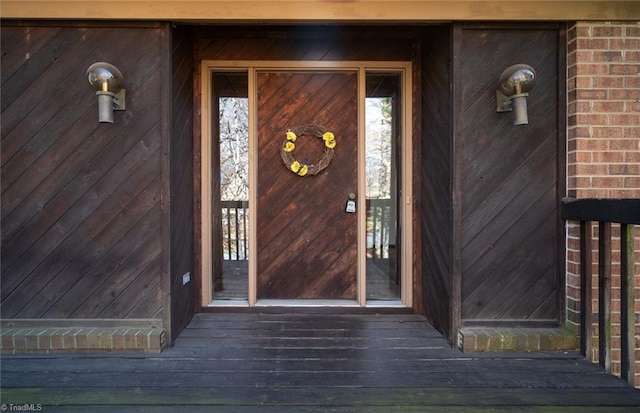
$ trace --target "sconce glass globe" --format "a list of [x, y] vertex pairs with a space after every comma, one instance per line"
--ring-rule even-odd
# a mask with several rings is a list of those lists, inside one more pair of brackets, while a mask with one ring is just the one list
[[511, 96], [517, 94], [529, 92], [534, 87], [536, 76], [536, 72], [531, 66], [524, 64], [517, 64], [506, 69], [501, 75], [499, 81], [501, 91], [507, 96]]
[[531, 66], [524, 64], [516, 64], [503, 71], [499, 79], [499, 88], [496, 92], [497, 103], [496, 110], [500, 112], [512, 111], [514, 116], [513, 125], [521, 125], [528, 124], [527, 96], [529, 91], [533, 88], [536, 78], [536, 72]]
[[87, 70], [87, 74], [89, 82], [94, 89], [98, 91], [107, 91], [113, 93], [119, 92], [123, 87], [123, 76], [117, 68], [111, 64], [104, 62], [98, 62], [91, 65]]

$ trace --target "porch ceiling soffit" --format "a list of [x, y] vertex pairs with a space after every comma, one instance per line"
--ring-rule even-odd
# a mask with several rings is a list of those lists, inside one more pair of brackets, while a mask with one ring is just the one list
[[640, 4], [639, 0], [613, 1], [552, 0], [487, 0], [473, 1], [451, 0], [248, 0], [175, 1], [171, 0], [103, 0], [97, 1], [75, 0], [2, 0], [0, 18], [23, 19], [126, 20], [166, 20], [188, 22], [249, 22], [253, 21], [294, 22], [355, 22], [378, 21], [388, 22], [415, 21], [461, 21], [500, 20], [507, 21], [540, 20], [553, 21], [576, 20], [640, 20]]

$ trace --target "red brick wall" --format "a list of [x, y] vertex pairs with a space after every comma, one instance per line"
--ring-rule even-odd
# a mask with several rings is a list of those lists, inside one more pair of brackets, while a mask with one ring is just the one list
[[[568, 97], [567, 196], [577, 198], [640, 198], [640, 22], [579, 22], [568, 29]], [[574, 222], [568, 225], [567, 276], [567, 317], [569, 324], [578, 325], [579, 318], [579, 229]], [[620, 262], [619, 241], [614, 237], [612, 259], [612, 311], [619, 310], [613, 315], [613, 371], [619, 373], [620, 345], [619, 335], [620, 320], [619, 311]], [[640, 348], [640, 255], [640, 228], [636, 227], [636, 256], [635, 260], [636, 288], [636, 348]], [[640, 363], [636, 363], [636, 383], [640, 384]], [[593, 257], [594, 271], [597, 275], [597, 255]], [[594, 342], [594, 357], [597, 361], [597, 342]], [[593, 310], [597, 312], [597, 301], [593, 300]], [[597, 248], [597, 231], [594, 232], [594, 242]], [[593, 285], [597, 290], [597, 279], [593, 278]], [[636, 352], [636, 359], [640, 361], [640, 352]], [[618, 230], [614, 224], [614, 236]], [[597, 336], [597, 325], [594, 332]]]

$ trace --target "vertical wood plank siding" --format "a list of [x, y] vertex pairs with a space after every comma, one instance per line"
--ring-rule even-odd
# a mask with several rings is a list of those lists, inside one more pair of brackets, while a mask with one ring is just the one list
[[[191, 33], [188, 29], [179, 27], [172, 31], [171, 53], [172, 71], [170, 155], [170, 197], [171, 201], [170, 212], [170, 245], [171, 315], [171, 338], [174, 339], [190, 321], [194, 313], [198, 294], [197, 282], [194, 278], [194, 249], [193, 194], [194, 188], [193, 177], [193, 45]], [[183, 276], [190, 272], [191, 281], [183, 286]]]
[[421, 249], [424, 255], [423, 266], [423, 292], [425, 311], [431, 323], [448, 338], [452, 339], [453, 329], [451, 317], [452, 311], [456, 307], [453, 289], [452, 249], [453, 245], [452, 198], [452, 156], [451, 139], [452, 135], [451, 64], [451, 27], [433, 27], [425, 31], [422, 38], [422, 60], [421, 69], [422, 127], [421, 178], [421, 215], [420, 224], [422, 244]]
[[[496, 320], [524, 321], [529, 320], [559, 320], [558, 282], [559, 272], [557, 250], [559, 200], [557, 194], [558, 176], [558, 117], [558, 28], [491, 29], [468, 27], [462, 29], [461, 58], [461, 84], [460, 143], [461, 213], [462, 217], [461, 248], [462, 319], [489, 322]], [[533, 66], [537, 73], [536, 83], [528, 98], [529, 125], [513, 126], [511, 113], [496, 113], [495, 93], [500, 75], [504, 69], [519, 62]]]
[[[161, 155], [160, 98], [160, 46], [161, 30], [158, 26], [105, 28], [101, 27], [30, 25], [2, 22], [2, 111], [1, 116], [2, 232], [1, 271], [2, 293], [2, 318], [159, 318], [162, 310], [160, 274], [161, 269], [160, 214], [161, 191], [160, 160]], [[127, 93], [126, 112], [115, 112], [115, 124], [98, 124], [96, 95], [88, 84], [85, 71], [95, 61], [107, 61], [117, 66], [124, 74]]]

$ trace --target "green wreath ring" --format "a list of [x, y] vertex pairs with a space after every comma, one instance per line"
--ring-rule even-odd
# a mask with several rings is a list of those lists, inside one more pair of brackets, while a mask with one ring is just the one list
[[[336, 143], [335, 137], [333, 133], [321, 127], [312, 125], [305, 125], [292, 128], [286, 132], [286, 136], [281, 147], [281, 156], [286, 167], [294, 173], [300, 176], [316, 175], [328, 166], [333, 156]], [[318, 163], [312, 164], [303, 164], [296, 160], [293, 154], [296, 140], [303, 135], [307, 135], [321, 138], [324, 142], [324, 156], [320, 159]]]

